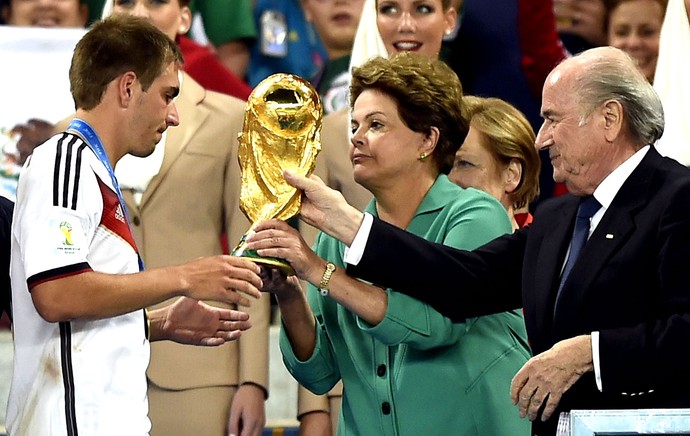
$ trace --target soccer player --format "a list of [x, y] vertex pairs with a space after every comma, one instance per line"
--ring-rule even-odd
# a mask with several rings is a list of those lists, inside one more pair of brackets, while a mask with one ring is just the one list
[[[149, 429], [145, 371], [149, 360], [149, 341], [166, 339], [195, 345], [218, 345], [237, 338], [250, 325], [246, 313], [211, 307], [197, 300], [212, 300], [249, 305], [248, 296], [258, 298], [261, 285], [258, 265], [230, 256], [213, 256], [181, 265], [144, 271], [126, 216], [126, 211], [113, 169], [120, 158], [128, 153], [142, 157], [151, 154], [166, 128], [180, 124], [174, 100], [179, 90], [178, 70], [183, 58], [173, 41], [143, 19], [119, 15], [96, 24], [76, 46], [70, 70], [70, 84], [77, 112], [69, 128], [38, 147], [30, 158], [20, 181], [13, 225], [12, 279], [15, 353], [14, 369], [7, 416], [8, 433], [14, 435], [146, 435]], [[147, 313], [142, 309], [176, 296], [186, 296], [170, 306]]]

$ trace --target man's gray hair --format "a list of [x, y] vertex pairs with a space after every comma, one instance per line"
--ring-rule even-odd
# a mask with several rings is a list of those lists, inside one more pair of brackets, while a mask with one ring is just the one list
[[588, 63], [583, 74], [576, 81], [577, 93], [583, 112], [581, 116], [581, 121], [585, 120], [595, 109], [608, 100], [615, 100], [622, 105], [624, 113], [624, 121], [635, 142], [641, 147], [648, 144], [653, 144], [662, 136], [664, 129], [664, 115], [661, 101], [651, 85], [637, 68], [633, 60], [627, 54], [621, 53], [625, 56], [605, 56], [597, 57], [597, 61]]

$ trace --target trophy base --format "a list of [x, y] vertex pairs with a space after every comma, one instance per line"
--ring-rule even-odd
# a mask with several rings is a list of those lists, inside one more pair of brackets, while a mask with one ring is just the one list
[[279, 269], [287, 276], [295, 275], [295, 272], [289, 263], [282, 259], [270, 257], [262, 257], [254, 250], [249, 250], [245, 241], [248, 235], [244, 235], [236, 248], [232, 251], [231, 255], [249, 260], [256, 263], [266, 265], [270, 267], [274, 267]]

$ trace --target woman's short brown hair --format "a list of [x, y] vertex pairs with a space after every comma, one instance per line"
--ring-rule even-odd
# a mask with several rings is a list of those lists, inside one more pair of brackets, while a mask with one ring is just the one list
[[443, 61], [414, 53], [402, 52], [388, 59], [380, 57], [373, 58], [357, 68], [353, 68], [350, 90], [350, 108], [364, 90], [376, 90], [392, 98], [395, 102], [401, 119], [408, 128], [419, 133], [430, 134], [432, 126], [438, 128], [440, 133], [437, 145], [431, 157], [437, 164], [440, 172], [445, 174], [449, 173], [453, 165], [455, 153], [464, 140], [469, 130], [469, 120], [463, 100], [462, 86], [457, 76]]

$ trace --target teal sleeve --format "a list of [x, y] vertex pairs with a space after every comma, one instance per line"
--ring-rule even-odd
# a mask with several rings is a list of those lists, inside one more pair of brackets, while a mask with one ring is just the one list
[[[500, 203], [487, 195], [482, 194], [475, 196], [473, 192], [468, 192], [472, 197], [472, 201], [448, 205], [444, 211], [436, 216], [432, 223], [425, 220], [423, 216], [415, 217], [409, 230], [432, 241], [456, 248], [470, 250], [482, 245], [501, 235], [510, 232], [511, 224], [506, 212]], [[427, 349], [449, 345], [458, 341], [465, 330], [465, 324], [455, 324], [432, 308], [407, 295], [388, 291], [388, 304], [384, 321], [373, 327], [359, 318], [357, 322], [359, 327], [387, 345], [394, 345], [405, 343], [416, 349]], [[429, 289], [428, 292], [453, 292], [445, 289]]]
[[326, 394], [339, 381], [341, 377], [336, 360], [334, 351], [328, 337], [323, 327], [319, 321], [320, 315], [315, 315], [317, 320], [316, 325], [316, 342], [314, 351], [311, 357], [305, 361], [299, 360], [295, 355], [282, 323], [280, 333], [279, 344], [285, 366], [295, 379], [306, 388], [316, 394]]
[[361, 329], [388, 346], [394, 346], [404, 343], [415, 349], [423, 350], [450, 345], [458, 341], [464, 330], [464, 324], [453, 324], [450, 319], [443, 316], [429, 306], [404, 294], [389, 291], [387, 310], [384, 318], [377, 326], [372, 326], [358, 317], [356, 322]]
[[475, 191], [481, 195], [473, 197], [473, 201], [469, 202], [469, 206], [464, 204], [462, 213], [449, 214], [448, 229], [444, 239], [437, 242], [463, 250], [473, 250], [489, 242], [498, 237], [512, 232], [512, 224], [505, 209], [496, 199], [471, 188], [467, 191]]
[[201, 16], [206, 34], [209, 40], [216, 46], [229, 42], [244, 39], [254, 39], [258, 35], [253, 13], [253, 0], [193, 0], [190, 6], [192, 10], [198, 12]]

